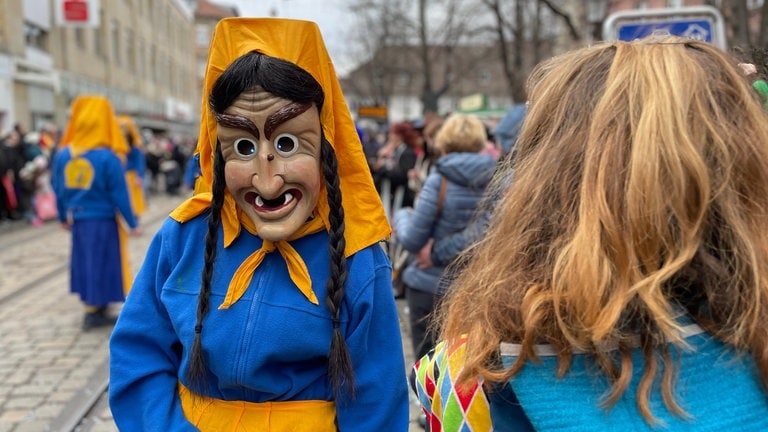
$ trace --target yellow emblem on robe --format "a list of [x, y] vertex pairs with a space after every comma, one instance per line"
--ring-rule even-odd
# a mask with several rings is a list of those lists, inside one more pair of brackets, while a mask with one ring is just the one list
[[90, 162], [86, 159], [81, 158], [77, 158], [68, 162], [65, 167], [64, 174], [65, 186], [70, 189], [90, 189], [94, 178], [94, 169]]

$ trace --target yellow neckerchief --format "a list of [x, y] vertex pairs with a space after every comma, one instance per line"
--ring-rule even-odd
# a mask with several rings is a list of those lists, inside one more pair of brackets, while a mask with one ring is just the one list
[[72, 104], [70, 119], [59, 145], [63, 146], [70, 146], [72, 157], [76, 157], [92, 149], [103, 147], [111, 148], [123, 161], [129, 151], [129, 147], [121, 131], [110, 103], [106, 97], [95, 95], [86, 95], [77, 97]]
[[[194, 195], [174, 210], [170, 216], [182, 224], [210, 208], [213, 171], [213, 157], [217, 144], [217, 124], [207, 100], [215, 81], [234, 60], [247, 53], [255, 51], [294, 63], [311, 74], [323, 88], [326, 99], [319, 115], [323, 133], [333, 147], [338, 161], [338, 173], [344, 212], [345, 239], [346, 243], [345, 253], [347, 257], [362, 249], [390, 237], [390, 228], [380, 198], [374, 186], [361, 143], [342, 93], [341, 87], [317, 26], [314, 22], [273, 18], [227, 18], [218, 22], [211, 41], [202, 94], [200, 130], [196, 152], [199, 154], [201, 175], [196, 182]], [[225, 190], [221, 214], [224, 236], [224, 247], [228, 247], [239, 235], [243, 226], [247, 226], [250, 220], [241, 213], [229, 191]], [[329, 209], [326, 191], [324, 185], [320, 192], [315, 213], [326, 230], [330, 230]], [[235, 291], [244, 290], [250, 280], [246, 269], [255, 268], [252, 262], [243, 264], [234, 276]], [[292, 248], [280, 248], [281, 254], [289, 262], [302, 263], [291, 266], [297, 268], [306, 267], [301, 258]], [[295, 239], [310, 232], [300, 230], [290, 238]], [[227, 297], [240, 297], [228, 292]], [[300, 280], [297, 286], [303, 286]]]
[[[255, 271], [266, 255], [277, 249], [286, 262], [291, 279], [310, 302], [316, 305], [320, 304], [311, 286], [311, 281], [307, 267], [299, 255], [288, 242], [324, 229], [323, 221], [319, 218], [314, 218], [304, 224], [286, 240], [275, 242], [264, 240], [261, 248], [252, 254], [240, 265], [231, 281], [225, 299], [218, 309], [226, 309], [239, 300], [249, 285]], [[250, 219], [245, 218], [243, 223], [248, 231], [256, 233], [255, 227]]]

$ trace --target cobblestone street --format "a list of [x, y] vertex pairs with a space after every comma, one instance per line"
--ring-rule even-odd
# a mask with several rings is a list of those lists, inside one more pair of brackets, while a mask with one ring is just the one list
[[[95, 329], [85, 332], [81, 330], [82, 307], [77, 297], [69, 293], [68, 268], [70, 235], [53, 220], [40, 227], [14, 222], [0, 227], [0, 432], [39, 432], [48, 431], [109, 432], [116, 431], [104, 392], [108, 381], [108, 343], [110, 328]], [[151, 198], [148, 214], [142, 217], [143, 235], [129, 238], [130, 262], [134, 275], [141, 264], [146, 248], [168, 212], [183, 199], [159, 194]], [[404, 356], [407, 366], [413, 363], [407, 331], [404, 300], [398, 300], [405, 349]], [[417, 425], [418, 409], [412, 396], [410, 432], [423, 430]], [[111, 313], [118, 313], [116, 304]]]

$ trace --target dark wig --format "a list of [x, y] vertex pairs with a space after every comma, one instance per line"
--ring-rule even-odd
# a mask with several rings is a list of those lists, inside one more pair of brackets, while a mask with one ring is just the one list
[[[329, 354], [328, 376], [337, 400], [342, 400], [342, 396], [354, 397], [354, 376], [349, 352], [340, 329], [340, 312], [344, 297], [344, 285], [347, 278], [344, 231], [344, 214], [339, 183], [337, 158], [331, 145], [323, 135], [321, 139], [321, 160], [330, 211], [329, 250], [331, 258], [331, 274], [326, 284], [327, 290], [326, 305], [331, 313], [333, 324], [333, 334]], [[289, 62], [252, 51], [235, 60], [214, 83], [209, 98], [209, 106], [214, 113], [222, 114], [240, 94], [259, 86], [269, 93], [294, 102], [315, 104], [320, 112], [324, 101], [324, 90], [311, 74]], [[224, 163], [218, 141], [214, 154], [212, 196], [205, 246], [205, 262], [202, 274], [202, 286], [198, 297], [197, 318], [188, 374], [190, 388], [200, 391], [205, 389], [206, 370], [201, 344], [202, 323], [210, 308], [209, 299], [214, 262], [225, 189]]]

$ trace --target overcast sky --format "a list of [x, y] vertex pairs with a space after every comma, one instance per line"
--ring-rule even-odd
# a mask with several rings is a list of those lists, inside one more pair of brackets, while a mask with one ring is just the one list
[[242, 16], [264, 17], [273, 16], [309, 20], [317, 23], [323, 36], [324, 40], [337, 72], [341, 75], [346, 74], [355, 66], [355, 62], [350, 58], [349, 44], [346, 40], [354, 18], [349, 11], [346, 0], [212, 0], [216, 3], [236, 6]]

